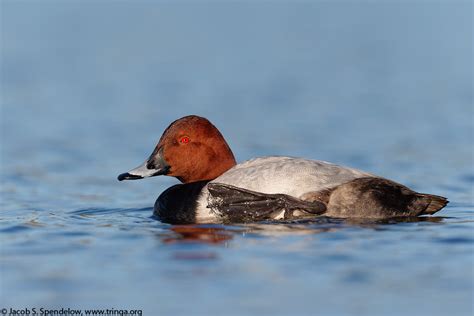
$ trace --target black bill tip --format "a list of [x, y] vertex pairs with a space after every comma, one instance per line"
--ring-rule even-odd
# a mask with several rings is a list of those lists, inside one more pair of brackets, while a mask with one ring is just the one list
[[127, 172], [128, 173], [123, 173], [121, 174], [117, 177], [118, 181], [128, 180], [132, 180], [141, 179], [144, 177], [138, 175], [134, 175]]

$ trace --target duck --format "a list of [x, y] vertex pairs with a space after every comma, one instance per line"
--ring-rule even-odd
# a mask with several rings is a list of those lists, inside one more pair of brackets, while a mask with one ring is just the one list
[[323, 161], [286, 156], [268, 156], [255, 158], [238, 164], [233, 153], [222, 134], [208, 119], [195, 115], [190, 115], [175, 120], [166, 128], [150, 156], [139, 166], [118, 176], [119, 181], [140, 179], [164, 175], [177, 178], [181, 183], [170, 187], [160, 194], [154, 205], [154, 215], [164, 222], [172, 224], [225, 223], [242, 223], [267, 221], [294, 220], [324, 216], [338, 218], [381, 219], [415, 217], [434, 214], [447, 205], [448, 201], [445, 197], [436, 195], [416, 192], [399, 183], [367, 172]]

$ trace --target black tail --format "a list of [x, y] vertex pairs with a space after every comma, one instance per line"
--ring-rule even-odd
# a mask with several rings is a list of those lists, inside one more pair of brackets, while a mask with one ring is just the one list
[[419, 196], [421, 200], [426, 201], [427, 205], [426, 207], [419, 215], [429, 214], [433, 214], [437, 212], [446, 206], [449, 202], [445, 197], [429, 194], [421, 194], [420, 192]]
[[434, 195], [415, 192], [407, 187], [393, 181], [381, 178], [369, 177], [358, 178], [336, 187], [330, 196], [327, 215], [337, 217], [355, 217], [378, 218], [411, 217], [428, 214], [434, 214], [445, 206], [448, 202], [446, 198]]

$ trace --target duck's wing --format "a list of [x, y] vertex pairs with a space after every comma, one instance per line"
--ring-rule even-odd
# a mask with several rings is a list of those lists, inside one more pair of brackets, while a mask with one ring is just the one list
[[226, 184], [220, 183], [209, 183], [207, 187], [209, 192], [208, 201], [208, 208], [222, 216], [224, 220], [235, 222], [249, 222], [282, 218], [287, 219], [291, 219], [296, 211], [311, 215], [318, 215], [323, 213], [327, 210], [325, 204], [318, 201], [310, 202], [301, 200], [285, 194], [267, 194], [249, 190]]

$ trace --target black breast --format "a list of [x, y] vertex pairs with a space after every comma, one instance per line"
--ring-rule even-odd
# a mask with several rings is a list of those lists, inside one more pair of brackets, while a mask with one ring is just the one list
[[197, 182], [175, 185], [167, 189], [159, 196], [154, 205], [154, 214], [159, 217], [161, 221], [172, 224], [190, 224], [196, 222], [196, 213], [197, 201], [202, 189], [209, 181], [200, 181]]

